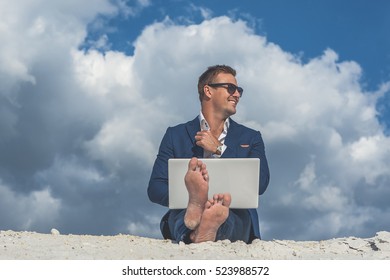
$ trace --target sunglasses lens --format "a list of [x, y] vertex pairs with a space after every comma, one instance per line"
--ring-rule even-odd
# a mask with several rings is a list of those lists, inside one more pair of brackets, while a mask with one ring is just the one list
[[238, 87], [232, 84], [229, 84], [227, 90], [230, 95], [233, 95], [237, 89], [237, 91], [238, 91], [241, 97], [243, 90], [241, 87]]
[[230, 84], [229, 83], [227, 90], [230, 95], [234, 94], [235, 90], [235, 89], [234, 85]]
[[228, 91], [230, 95], [231, 93], [231, 95], [235, 93], [236, 90], [238, 90], [240, 94], [241, 94], [238, 87], [232, 84], [231, 83], [228, 87]]

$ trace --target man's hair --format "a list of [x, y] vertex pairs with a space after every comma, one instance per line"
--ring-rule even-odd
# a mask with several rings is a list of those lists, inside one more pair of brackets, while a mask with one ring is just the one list
[[230, 75], [236, 76], [236, 69], [235, 71], [232, 67], [225, 65], [214, 65], [216, 66], [211, 66], [199, 77], [198, 84], [198, 88], [199, 98], [201, 103], [204, 95], [204, 86], [210, 83], [213, 83], [214, 79], [218, 74], [223, 73], [232, 74]]

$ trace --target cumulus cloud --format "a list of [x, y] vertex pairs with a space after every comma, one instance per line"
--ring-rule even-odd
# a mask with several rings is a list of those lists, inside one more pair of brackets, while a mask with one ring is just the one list
[[61, 207], [61, 200], [53, 197], [49, 188], [47, 187], [41, 190], [35, 191], [28, 193], [16, 193], [12, 191], [10, 187], [4, 184], [0, 180], [0, 194], [1, 198], [0, 209], [1, 215], [0, 213], [1, 229], [5, 225], [17, 230], [25, 230], [26, 228], [39, 227], [47, 227], [48, 225], [56, 223], [59, 216], [59, 210]]
[[[390, 169], [390, 142], [378, 120], [376, 108], [378, 99], [389, 91], [384, 85], [378, 92], [365, 92], [360, 83], [362, 68], [354, 61], [340, 61], [336, 51], [329, 49], [306, 63], [254, 32], [245, 21], [225, 17], [211, 18], [198, 24], [179, 25], [168, 19], [146, 27], [134, 43], [134, 55], [129, 55], [111, 49], [107, 36], [87, 50], [80, 48], [87, 36], [87, 27], [98, 15], [115, 16], [123, 5], [131, 7], [126, 1], [96, 1], [94, 5], [71, 2], [54, 4], [50, 1], [29, 1], [30, 6], [0, 4], [0, 30], [5, 43], [0, 48], [0, 127], [2, 131], [0, 138], [0, 205], [13, 207], [16, 211], [1, 211], [0, 224], [1, 229], [21, 229], [47, 231], [54, 226], [62, 232], [104, 234], [129, 233], [159, 238], [158, 220], [166, 209], [148, 202], [146, 191], [152, 165], [161, 139], [167, 127], [193, 118], [198, 114], [200, 107], [196, 89], [197, 79], [207, 66], [215, 64], [229, 64], [238, 70], [237, 80], [245, 90], [235, 119], [262, 132], [271, 169], [271, 183], [268, 190], [260, 199], [260, 220], [263, 238], [317, 239], [348, 235], [366, 236], [385, 229], [390, 215], [385, 197], [389, 197]], [[7, 15], [11, 12], [23, 21], [17, 22]], [[138, 8], [150, 5], [149, 1], [139, 1]]]

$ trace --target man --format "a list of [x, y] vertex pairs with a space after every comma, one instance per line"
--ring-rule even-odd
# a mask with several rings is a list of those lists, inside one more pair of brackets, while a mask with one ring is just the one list
[[231, 67], [224, 65], [210, 66], [199, 78], [198, 85], [199, 98], [201, 103], [201, 112], [194, 120], [168, 128], [162, 140], [156, 160], [154, 164], [148, 188], [148, 194], [151, 201], [168, 207], [168, 158], [191, 158], [184, 180], [189, 194], [189, 199], [187, 209], [181, 210], [169, 210], [162, 219], [160, 226], [164, 238], [171, 239], [177, 242], [194, 243], [227, 239], [234, 241], [240, 240], [249, 243], [260, 236], [259, 222], [256, 209], [229, 209], [232, 198], [229, 193], [215, 194], [209, 201], [208, 196], [208, 174], [206, 165], [199, 158], [217, 157], [230, 158], [260, 158], [260, 172], [259, 195], [263, 194], [268, 185], [270, 175], [263, 142], [260, 132], [246, 127], [235, 122], [229, 116], [236, 114], [236, 109], [244, 90], [237, 86], [236, 71]]

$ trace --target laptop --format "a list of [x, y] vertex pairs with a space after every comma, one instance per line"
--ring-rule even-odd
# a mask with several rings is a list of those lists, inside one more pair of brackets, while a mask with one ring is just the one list
[[[257, 208], [259, 196], [258, 193], [259, 189], [260, 171], [260, 159], [256, 158], [201, 158], [200, 160], [206, 164], [209, 176], [209, 199], [216, 193], [223, 193], [230, 192], [232, 199], [230, 208], [236, 208], [240, 209], [247, 208]], [[188, 194], [184, 180], [185, 175], [188, 170], [188, 164], [191, 159], [168, 159], [168, 166], [169, 200], [169, 209], [186, 209], [188, 202]]]

